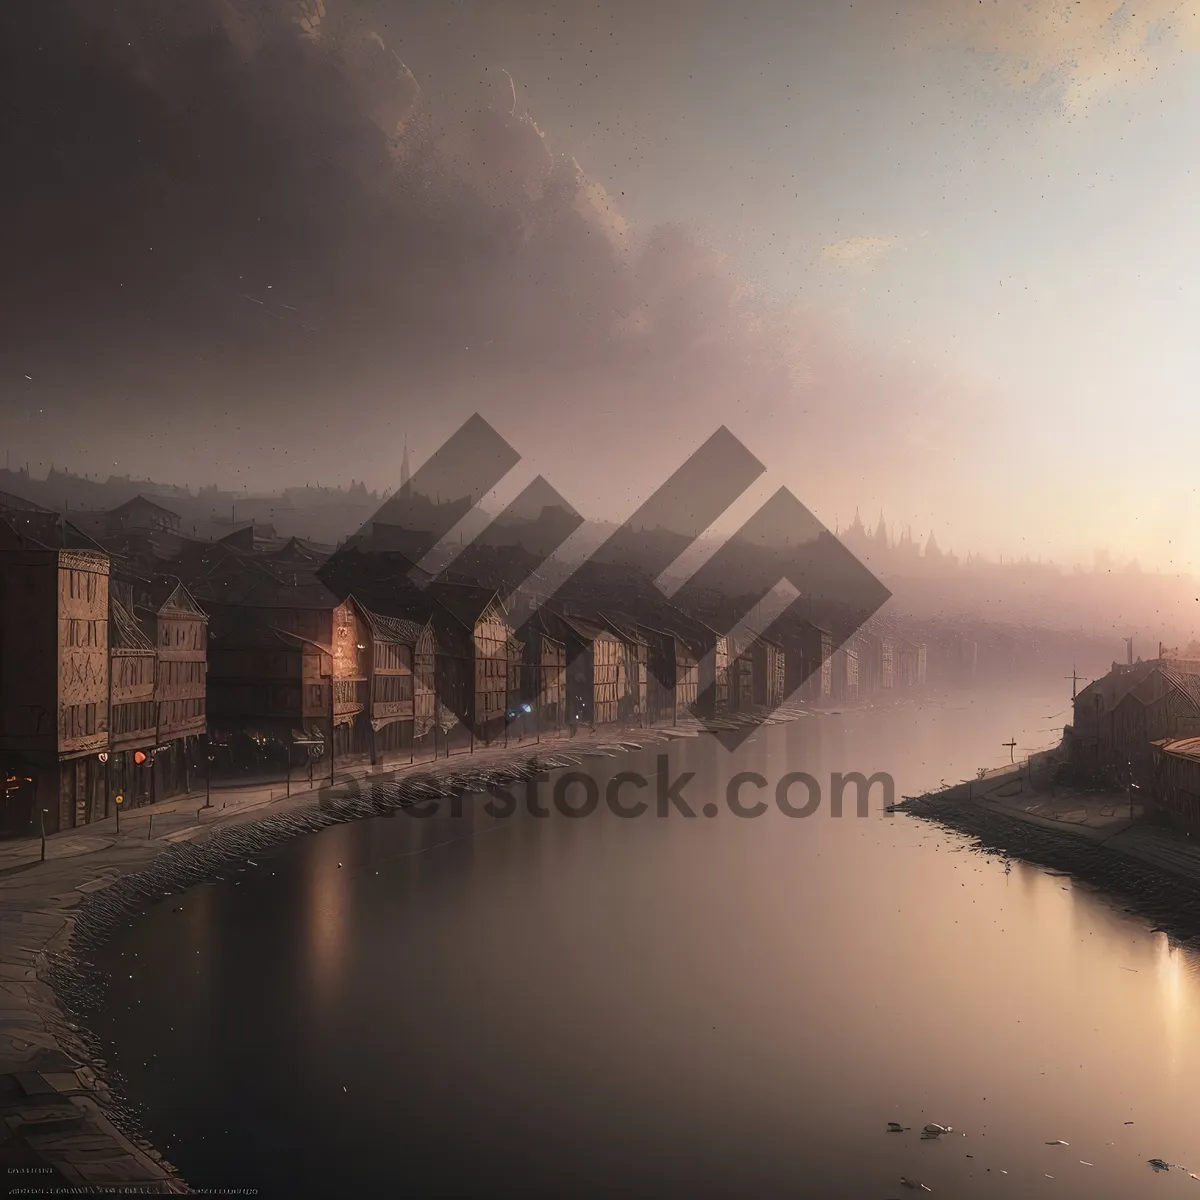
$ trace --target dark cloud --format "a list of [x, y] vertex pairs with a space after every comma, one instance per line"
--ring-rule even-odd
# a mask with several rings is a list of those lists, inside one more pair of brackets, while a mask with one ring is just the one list
[[[557, 429], [546, 443], [560, 453], [596, 429], [630, 421], [648, 436], [697, 443], [722, 419], [761, 444], [797, 438], [808, 476], [861, 473], [938, 434], [951, 409], [936, 376], [846, 342], [814, 315], [775, 309], [741, 280], [735, 265], [684, 228], [666, 226], [635, 237], [610, 197], [520, 108], [516, 84], [501, 69], [474, 64], [465, 45], [458, 76], [430, 79], [344, 1], [202, 0], [180, 5], [121, 0], [115, 5], [39, 0], [5, 7], [0, 25], [9, 64], [0, 75], [4, 111], [0, 147], [11, 184], [0, 193], [0, 219], [15, 238], [0, 281], [0, 350], [7, 379], [38, 372], [54, 381], [58, 436], [73, 428], [82, 440], [111, 421], [150, 427], [168, 411], [177, 428], [273, 428], [276, 447], [302, 457], [333, 418], [356, 423], [358, 444], [369, 443], [387, 405], [438, 406]], [[158, 444], [139, 469], [200, 480], [221, 470], [188, 459], [186, 447]], [[330, 475], [363, 476], [336, 438], [325, 455]], [[292, 482], [283, 460], [262, 483]], [[621, 468], [645, 469], [636, 450]]]

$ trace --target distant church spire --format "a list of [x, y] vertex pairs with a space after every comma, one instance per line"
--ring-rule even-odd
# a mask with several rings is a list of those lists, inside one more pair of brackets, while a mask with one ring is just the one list
[[410, 463], [407, 442], [407, 438], [405, 435], [401, 468], [401, 488], [409, 483], [410, 479]]

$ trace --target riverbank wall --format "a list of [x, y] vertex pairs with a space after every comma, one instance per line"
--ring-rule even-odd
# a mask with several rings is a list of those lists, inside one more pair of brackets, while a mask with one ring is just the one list
[[1122, 797], [1081, 793], [1054, 787], [1053, 766], [1061, 760], [1061, 747], [1054, 747], [1026, 760], [939, 791], [904, 799], [893, 810], [935, 823], [970, 839], [976, 852], [1022, 861], [1069, 876], [1170, 937], [1176, 943], [1200, 949], [1200, 846], [1184, 834], [1151, 823], [1138, 808], [1131, 813]]

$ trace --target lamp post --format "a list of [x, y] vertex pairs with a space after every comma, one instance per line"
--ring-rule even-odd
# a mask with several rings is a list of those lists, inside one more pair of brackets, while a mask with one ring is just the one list
[[46, 834], [44, 826], [44, 817], [49, 809], [43, 807], [39, 809], [39, 820], [41, 836], [41, 848], [40, 861], [44, 862], [46, 857]]
[[330, 786], [334, 786], [335, 776], [335, 742], [336, 726], [335, 721], [336, 717], [335, 702], [335, 679], [331, 661], [331, 670], [329, 675], [330, 695], [329, 709], [330, 727], [329, 747], [330, 763]]

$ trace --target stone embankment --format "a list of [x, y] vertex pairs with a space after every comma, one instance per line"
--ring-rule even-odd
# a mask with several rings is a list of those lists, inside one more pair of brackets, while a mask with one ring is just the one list
[[893, 808], [969, 836], [979, 851], [1022, 860], [1066, 874], [1103, 893], [1178, 942], [1200, 948], [1200, 844], [1188, 836], [1150, 823], [1141, 808], [1119, 795], [1082, 792], [1051, 783], [1052, 752], [1029, 763], [1022, 763], [940, 791], [906, 799]]

